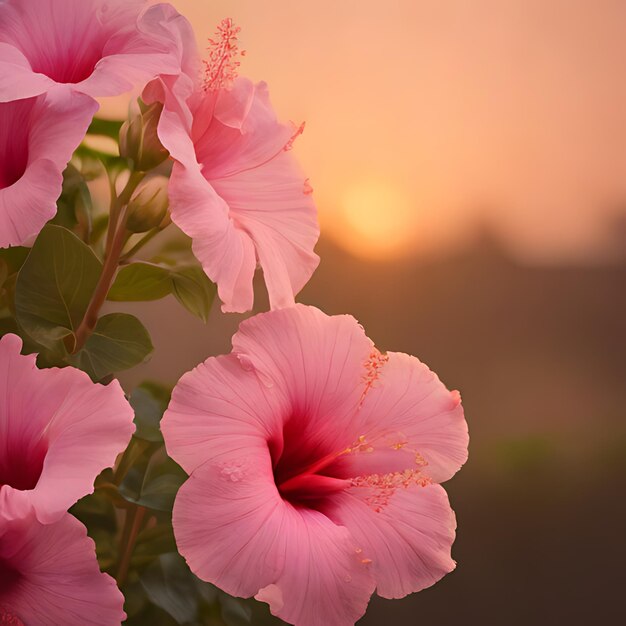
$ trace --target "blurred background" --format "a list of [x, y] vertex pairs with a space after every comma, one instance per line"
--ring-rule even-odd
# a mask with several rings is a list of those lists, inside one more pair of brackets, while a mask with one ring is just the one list
[[[171, 0], [192, 21], [201, 49], [221, 18], [230, 15], [242, 28], [243, 74], [268, 81], [275, 106], [283, 119], [306, 120], [307, 128], [295, 147], [315, 190], [322, 228], [320, 268], [298, 299], [332, 314], [351, 312], [381, 349], [411, 352], [430, 365], [449, 387], [461, 390], [471, 434], [470, 461], [447, 486], [460, 525], [453, 553], [459, 567], [434, 587], [400, 601], [373, 599], [362, 626], [486, 624], [626, 624], [623, 588], [626, 553], [626, 85], [626, 3], [620, 0], [360, 0], [272, 1]], [[208, 356], [226, 352], [241, 316], [221, 314], [216, 304], [206, 327], [167, 298], [155, 303], [126, 306], [145, 322], [157, 347], [152, 361], [121, 376], [126, 389], [149, 377], [171, 382]], [[125, 115], [125, 102], [104, 102], [106, 115]], [[260, 606], [254, 623], [273, 623]], [[259, 281], [257, 311], [268, 307]]]

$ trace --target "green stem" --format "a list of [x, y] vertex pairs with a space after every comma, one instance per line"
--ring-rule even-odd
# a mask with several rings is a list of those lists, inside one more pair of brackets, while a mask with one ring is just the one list
[[164, 229], [154, 228], [149, 231], [134, 244], [128, 251], [124, 253], [120, 259], [121, 264], [128, 262], [140, 249], [150, 241]]
[[105, 300], [114, 278], [120, 261], [120, 257], [126, 240], [127, 205], [134, 191], [146, 174], [142, 172], [132, 172], [123, 190], [112, 205], [103, 269], [84, 316], [75, 333], [75, 344], [72, 352], [76, 353], [83, 347], [96, 326], [99, 312]]
[[120, 555], [116, 577], [117, 584], [121, 588], [126, 581], [137, 537], [141, 528], [146, 512], [146, 508], [141, 506], [137, 506], [127, 512], [120, 543]]

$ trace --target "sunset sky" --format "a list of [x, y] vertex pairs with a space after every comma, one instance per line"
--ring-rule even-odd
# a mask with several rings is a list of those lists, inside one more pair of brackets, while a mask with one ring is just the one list
[[440, 2], [417, 0], [318, 0], [314, 2], [286, 0], [171, 0], [192, 22], [202, 49], [221, 18], [229, 15], [242, 27], [241, 46], [247, 51], [240, 73], [269, 82], [273, 102], [283, 119], [306, 120], [307, 128], [295, 147], [315, 190], [324, 231], [353, 252], [369, 256], [442, 253], [462, 243], [486, 222], [499, 232], [518, 256], [529, 261], [589, 260], [610, 256], [610, 230], [620, 211], [626, 214], [626, 3], [616, 0], [448, 0]]

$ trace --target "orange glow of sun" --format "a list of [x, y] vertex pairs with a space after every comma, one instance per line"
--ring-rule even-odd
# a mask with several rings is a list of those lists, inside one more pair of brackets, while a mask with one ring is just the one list
[[354, 254], [368, 258], [387, 258], [399, 256], [409, 253], [415, 239], [418, 217], [418, 211], [409, 193], [405, 192], [400, 186], [385, 180], [364, 180], [350, 185], [340, 194], [337, 209], [332, 216], [327, 216], [324, 226], [332, 236], [339, 240], [340, 244]]

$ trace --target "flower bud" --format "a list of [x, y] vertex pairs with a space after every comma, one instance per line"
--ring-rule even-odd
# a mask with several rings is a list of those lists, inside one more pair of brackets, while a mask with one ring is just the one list
[[119, 140], [120, 156], [132, 160], [135, 170], [140, 171], [147, 171], [153, 169], [169, 157], [169, 152], [165, 149], [158, 138], [157, 129], [163, 105], [157, 102], [150, 105], [140, 104], [140, 111], [131, 115], [130, 119], [125, 122], [120, 130]]
[[127, 229], [134, 233], [145, 232], [154, 228], [163, 228], [169, 224], [167, 185], [167, 179], [160, 177], [155, 177], [142, 184], [132, 197], [127, 208], [129, 215], [127, 222]]

